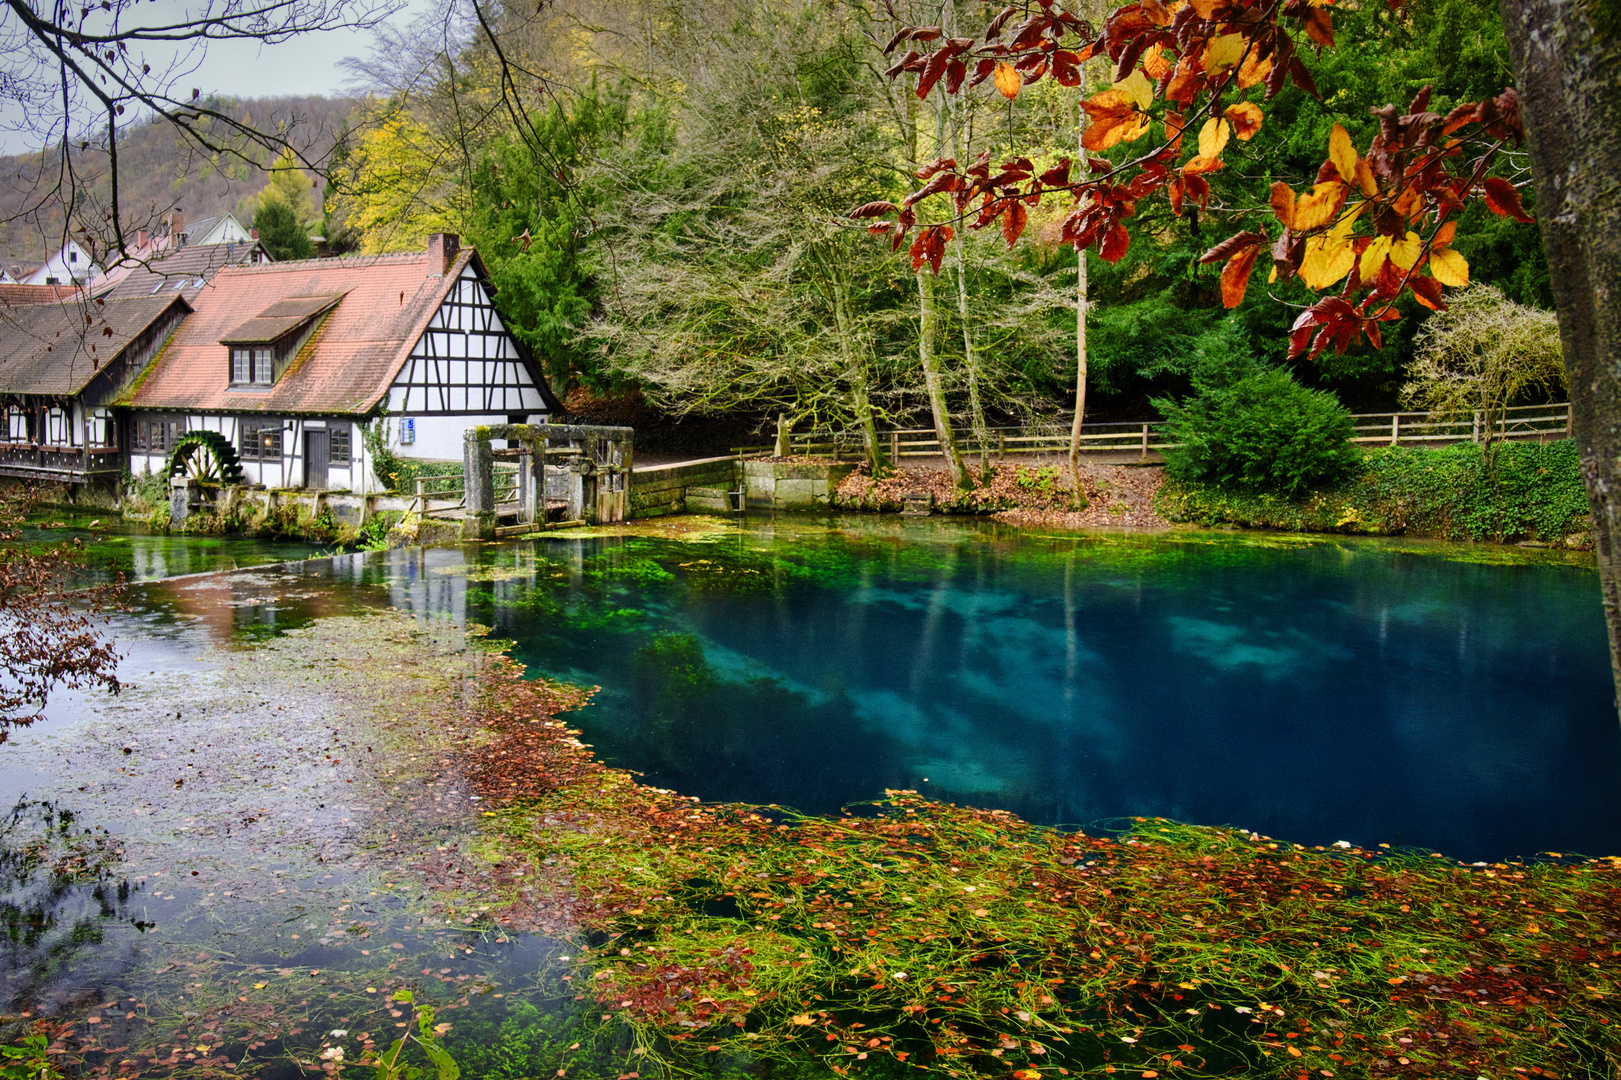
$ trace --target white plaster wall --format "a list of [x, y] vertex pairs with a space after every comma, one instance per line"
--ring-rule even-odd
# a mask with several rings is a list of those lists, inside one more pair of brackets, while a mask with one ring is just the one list
[[[473, 426], [507, 424], [509, 418], [505, 414], [478, 416], [414, 416], [415, 442], [409, 445], [399, 444], [400, 417], [388, 417], [389, 446], [398, 456], [418, 460], [439, 460], [460, 462], [463, 458], [463, 440], [466, 429]], [[527, 416], [525, 422], [533, 424], [545, 423], [545, 413], [535, 413]]]

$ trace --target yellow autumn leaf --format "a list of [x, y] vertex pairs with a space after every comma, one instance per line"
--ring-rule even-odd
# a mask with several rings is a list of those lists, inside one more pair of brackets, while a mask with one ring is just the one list
[[1329, 156], [1343, 180], [1349, 183], [1355, 180], [1357, 155], [1348, 132], [1341, 125], [1336, 123], [1331, 130], [1329, 145]]
[[808, 1026], [814, 1024], [814, 1020], [808, 1014], [799, 1014], [791, 1017], [791, 1024], [799, 1026]]
[[996, 89], [1006, 98], [1011, 101], [1016, 98], [1022, 85], [1022, 77], [1012, 64], [1000, 60], [996, 65], [993, 77]]
[[1417, 232], [1408, 231], [1402, 239], [1391, 244], [1389, 255], [1392, 262], [1404, 271], [1412, 269], [1418, 263], [1423, 251], [1423, 239]]
[[1368, 161], [1364, 158], [1358, 158], [1356, 165], [1356, 183], [1365, 196], [1372, 197], [1377, 193], [1377, 186]]
[[1113, 84], [1112, 89], [1123, 92], [1139, 109], [1146, 112], [1151, 106], [1153, 101], [1153, 85], [1141, 69], [1136, 69], [1127, 78]]
[[1355, 250], [1348, 238], [1337, 237], [1332, 233], [1312, 237], [1307, 240], [1303, 259], [1299, 271], [1300, 278], [1309, 287], [1315, 290], [1326, 289], [1344, 278], [1350, 271], [1355, 262]]
[[1368, 281], [1377, 275], [1392, 251], [1392, 238], [1381, 235], [1375, 238], [1364, 251], [1361, 256], [1359, 266], [1359, 276], [1364, 281]]
[[1465, 257], [1451, 248], [1430, 251], [1429, 267], [1431, 274], [1444, 285], [1456, 287], [1466, 286], [1469, 282], [1469, 267]]
[[1273, 68], [1271, 58], [1257, 59], [1256, 51], [1250, 50], [1239, 69], [1238, 82], [1239, 87], [1245, 89], [1252, 87], [1264, 81]]
[[1359, 203], [1343, 216], [1328, 233], [1312, 237], [1307, 240], [1299, 275], [1304, 283], [1316, 290], [1327, 288], [1344, 278], [1351, 270], [1356, 260], [1353, 233], [1355, 221], [1367, 204]]
[[1346, 186], [1337, 181], [1330, 180], [1315, 185], [1310, 193], [1298, 199], [1295, 206], [1293, 229], [1298, 233], [1319, 227], [1331, 220], [1343, 204], [1348, 194]]
[[1199, 133], [1199, 157], [1216, 158], [1228, 143], [1231, 133], [1231, 126], [1224, 118], [1212, 117], [1205, 122]]
[[1245, 54], [1247, 41], [1243, 33], [1229, 33], [1216, 38], [1209, 43], [1204, 58], [1204, 64], [1207, 71], [1213, 74], [1222, 72], [1240, 63]]

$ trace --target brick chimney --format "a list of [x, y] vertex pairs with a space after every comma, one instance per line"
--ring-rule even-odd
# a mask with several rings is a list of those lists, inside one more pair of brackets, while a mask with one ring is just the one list
[[138, 230], [137, 237], [137, 245], [138, 249], [145, 249], [149, 241], [149, 234], [147, 229], [143, 228]]
[[177, 249], [183, 245], [185, 220], [181, 209], [177, 208], [170, 214], [169, 229], [171, 244], [171, 249]]
[[259, 231], [256, 227], [249, 230], [250, 239], [255, 240], [259, 240]]
[[459, 253], [459, 235], [455, 233], [435, 233], [428, 236], [427, 253], [430, 272], [436, 276], [442, 276], [448, 271]]

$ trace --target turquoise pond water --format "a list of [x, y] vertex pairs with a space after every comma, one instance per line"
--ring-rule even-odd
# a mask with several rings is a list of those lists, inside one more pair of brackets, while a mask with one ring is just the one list
[[1299, 842], [1417, 845], [1473, 860], [1548, 851], [1621, 852], [1621, 748], [1595, 573], [1571, 560], [1490, 549], [1368, 540], [1188, 534], [1039, 537], [989, 526], [859, 520], [829, 529], [779, 518], [717, 532], [702, 542], [622, 538], [543, 541], [470, 587], [469, 614], [492, 624], [533, 672], [603, 687], [577, 721], [605, 759], [644, 772], [649, 782], [712, 800], [745, 800], [825, 813], [893, 786], [1015, 812], [1036, 823], [1086, 827], [1126, 815], [1161, 815], [1196, 823], [1236, 825]]

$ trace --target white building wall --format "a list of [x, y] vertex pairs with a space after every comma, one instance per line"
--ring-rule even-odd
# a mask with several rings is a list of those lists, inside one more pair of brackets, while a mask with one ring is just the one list
[[46, 262], [25, 279], [23, 284], [40, 285], [54, 283], [66, 285], [72, 282], [83, 283], [94, 280], [101, 274], [86, 250], [70, 239], [63, 248], [49, 257]]
[[[360, 425], [345, 419], [283, 418], [283, 444], [281, 458], [269, 460], [242, 458], [241, 465], [245, 482], [272, 488], [302, 488], [305, 483], [303, 433], [309, 426], [332, 430], [348, 427], [350, 435], [351, 460], [349, 465], [329, 464], [327, 490], [368, 494], [378, 490], [362, 438]], [[222, 434], [241, 453], [240, 425], [241, 420], [264, 420], [268, 417], [203, 414], [187, 414], [185, 432], [212, 431]], [[154, 453], [131, 448], [130, 469], [134, 475], [162, 473], [167, 467], [170, 452]], [[152, 413], [146, 416], [172, 415]]]

